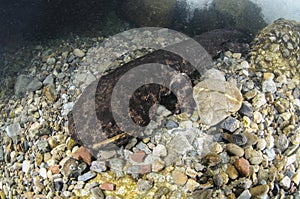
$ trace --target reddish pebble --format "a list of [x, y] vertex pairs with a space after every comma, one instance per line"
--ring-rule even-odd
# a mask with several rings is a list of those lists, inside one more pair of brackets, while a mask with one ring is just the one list
[[250, 166], [249, 162], [245, 159], [243, 158], [239, 158], [241, 159], [237, 159], [234, 164], [236, 168], [242, 176], [246, 177], [249, 176], [250, 172]]
[[100, 187], [102, 190], [113, 191], [115, 187], [115, 185], [111, 183], [105, 182], [106, 183], [102, 183], [100, 186]]
[[49, 169], [52, 173], [53, 174], [59, 174], [60, 172], [60, 170], [59, 165], [52, 165], [54, 166], [50, 166]]
[[73, 157], [77, 160], [83, 159], [82, 160], [89, 165], [91, 165], [91, 162], [92, 156], [88, 149], [84, 148], [86, 147], [81, 146], [77, 151], [73, 153]]
[[140, 163], [143, 162], [144, 159], [146, 154], [145, 153], [144, 151], [138, 151], [136, 152], [131, 155], [131, 159], [136, 162]]
[[146, 164], [144, 165], [140, 165], [140, 168], [139, 173], [142, 174], [150, 173], [152, 171], [152, 167], [151, 164]]

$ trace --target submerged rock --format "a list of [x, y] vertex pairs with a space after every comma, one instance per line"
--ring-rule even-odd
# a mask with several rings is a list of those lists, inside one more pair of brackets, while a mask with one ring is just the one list
[[295, 21], [288, 20], [282, 19], [278, 19], [272, 24], [263, 29], [254, 40], [251, 47], [251, 67], [256, 70], [265, 70], [271, 72], [277, 69], [288, 76], [292, 75], [299, 77], [300, 67], [299, 68], [300, 60], [300, 23]]

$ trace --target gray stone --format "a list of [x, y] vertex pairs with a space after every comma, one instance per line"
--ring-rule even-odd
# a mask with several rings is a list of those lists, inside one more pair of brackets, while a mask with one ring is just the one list
[[29, 161], [25, 160], [24, 160], [22, 164], [22, 170], [25, 174], [26, 173], [29, 171], [31, 165]]
[[172, 120], [168, 120], [165, 125], [167, 129], [171, 129], [176, 128], [180, 125], [178, 123]]
[[110, 169], [115, 173], [116, 173], [117, 177], [122, 177], [124, 175], [123, 170], [124, 164], [125, 166], [125, 161], [123, 159], [117, 158], [112, 158], [114, 159], [110, 159], [109, 162]]
[[43, 83], [37, 79], [33, 79], [27, 86], [27, 88], [26, 86], [27, 91], [32, 92], [40, 89], [41, 87], [42, 89]]
[[96, 160], [98, 161], [93, 161], [91, 164], [90, 170], [94, 171], [98, 173], [106, 171], [107, 168], [106, 165], [105, 161]]
[[55, 64], [56, 60], [54, 57], [49, 57], [46, 61], [46, 62], [48, 65], [52, 65]]
[[291, 179], [287, 176], [283, 177], [284, 178], [280, 181], [279, 185], [280, 183], [280, 187], [281, 186], [285, 189], [289, 189], [291, 184]]
[[74, 78], [74, 83], [77, 87], [78, 86], [83, 83], [87, 85], [91, 84], [92, 82], [96, 80], [96, 78], [93, 74], [89, 73], [79, 73], [75, 75]]
[[276, 137], [275, 138], [274, 143], [277, 149], [278, 149], [282, 152], [288, 148], [289, 142], [286, 136], [287, 135], [282, 134]]
[[240, 134], [235, 134], [231, 135], [231, 138], [230, 138], [232, 142], [240, 146], [242, 146], [246, 144], [247, 142], [247, 138], [244, 133], [238, 133]]
[[203, 78], [206, 79], [217, 79], [223, 81], [225, 81], [225, 74], [219, 70], [213, 68], [208, 70], [204, 73]]
[[1, 145], [0, 150], [0, 162], [4, 161], [4, 157], [5, 155], [3, 147]]
[[275, 93], [277, 89], [276, 86], [275, 82], [271, 79], [266, 79], [268, 80], [263, 81], [262, 86], [262, 91], [266, 93], [266, 92]]
[[249, 190], [244, 190], [239, 196], [237, 199], [250, 199], [251, 197], [251, 192], [250, 194]]
[[21, 128], [19, 123], [14, 123], [6, 127], [6, 129], [5, 129], [8, 136], [9, 137], [13, 139], [15, 139], [19, 134], [20, 136], [21, 130]]
[[266, 102], [265, 95], [262, 93], [258, 93], [260, 94], [257, 94], [254, 98], [252, 102], [252, 104], [255, 108], [259, 108], [266, 104], [267, 100]]
[[213, 176], [213, 181], [215, 186], [220, 187], [222, 186], [224, 182], [223, 177], [219, 174], [217, 174]]
[[99, 187], [95, 187], [91, 189], [90, 190], [91, 193], [93, 198], [94, 197], [96, 199], [104, 199], [105, 198], [104, 194], [100, 188]]
[[153, 153], [152, 152], [146, 144], [142, 142], [140, 142], [136, 145], [136, 149], [137, 148], [143, 151], [147, 154]]
[[74, 49], [73, 52], [74, 55], [81, 58], [85, 56], [85, 54], [82, 50], [78, 49]]
[[38, 149], [41, 153], [45, 153], [50, 151], [50, 147], [48, 141], [46, 140], [39, 140], [37, 143], [37, 147]]
[[20, 96], [25, 94], [27, 90], [26, 88], [28, 84], [32, 81], [32, 77], [31, 76], [21, 75], [17, 78], [14, 89], [15, 93], [16, 96]]
[[275, 149], [266, 149], [265, 152], [267, 156], [269, 161], [271, 161], [275, 159], [276, 158], [276, 154], [274, 150]]
[[171, 141], [167, 144], [168, 149], [169, 149], [173, 150], [179, 154], [184, 154], [188, 151], [193, 149], [193, 146], [189, 143], [188, 139], [184, 136], [179, 134], [180, 135], [175, 135]]
[[228, 132], [233, 132], [237, 129], [238, 129], [240, 125], [238, 124], [240, 124], [239, 120], [236, 120], [238, 119], [231, 117], [226, 118], [222, 123], [221, 126], [224, 130], [230, 131]]
[[239, 111], [239, 112], [242, 116], [246, 116], [250, 118], [254, 117], [253, 116], [253, 110], [251, 104], [247, 102], [243, 102], [241, 107]]
[[140, 166], [138, 165], [130, 165], [132, 166], [128, 166], [126, 170], [126, 173], [129, 174], [139, 174], [140, 172]]
[[150, 190], [153, 186], [153, 182], [149, 181], [150, 180], [139, 179], [137, 183], [137, 187], [140, 192], [141, 190], [141, 192]]
[[157, 156], [164, 157], [167, 155], [167, 150], [165, 146], [161, 144], [158, 144], [153, 150], [153, 155]]
[[90, 171], [89, 172], [82, 174], [84, 175], [79, 175], [78, 177], [78, 181], [84, 181], [84, 182], [89, 180], [93, 178], [97, 175], [96, 172]]

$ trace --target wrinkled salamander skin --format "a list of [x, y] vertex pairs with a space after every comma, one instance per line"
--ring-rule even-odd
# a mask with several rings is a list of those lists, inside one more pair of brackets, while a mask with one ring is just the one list
[[[158, 63], [163, 65], [167, 65], [179, 72], [188, 75], [190, 79], [195, 79], [199, 76], [199, 72], [188, 62], [177, 55], [167, 51], [162, 50], [158, 50], [146, 55], [145, 56], [132, 61], [117, 68], [110, 73], [101, 77], [98, 81], [95, 97], [95, 109], [100, 128], [97, 137], [98, 141], [104, 141], [105, 139], [112, 138], [122, 133], [119, 127], [117, 126], [112, 114], [111, 107], [111, 97], [114, 87], [122, 75], [134, 67], [149, 63]], [[135, 123], [141, 126], [146, 126], [150, 121], [149, 114], [149, 110], [156, 102], [163, 105], [174, 113], [178, 113], [179, 109], [176, 96], [166, 87], [156, 84], [147, 84], [137, 89], [131, 98], [129, 104], [129, 114]], [[69, 131], [74, 139], [81, 144], [80, 140], [76, 133], [76, 127], [74, 123], [74, 119], [71, 112], [69, 115]], [[133, 137], [129, 135], [125, 135], [119, 139], [114, 140], [112, 143], [119, 147], [126, 144]], [[90, 137], [91, 142], [97, 138], [91, 137], [87, 131], [85, 137], [85, 138]], [[110, 149], [109, 143], [107, 145], [100, 147], [103, 148]], [[190, 91], [185, 91], [184, 86], [181, 92], [192, 92]], [[93, 148], [91, 143], [89, 148]]]
[[[121, 147], [128, 143], [134, 136], [127, 134], [117, 138], [117, 136], [123, 133], [114, 120], [111, 109], [111, 97], [114, 87], [120, 78], [129, 70], [141, 65], [149, 63], [158, 63], [163, 65], [167, 65], [181, 73], [186, 74], [191, 80], [198, 79], [200, 76], [199, 71], [186, 60], [179, 56], [168, 51], [158, 50], [122, 65], [111, 72], [101, 77], [98, 82], [95, 97], [95, 109], [99, 130], [99, 135], [89, 134], [88, 130], [85, 132], [81, 132], [81, 138], [84, 137], [85, 141], [84, 145], [92, 151], [99, 150], [94, 148], [95, 143], [104, 141], [111, 138], [110, 142], [98, 146], [102, 149], [110, 149], [114, 147]], [[136, 90], [130, 100], [129, 107], [129, 114], [135, 123], [141, 126], [145, 126], [150, 122], [149, 111], [153, 104], [158, 103], [163, 105], [174, 113], [178, 113], [179, 107], [176, 96], [167, 88], [163, 86], [155, 84], [149, 84], [143, 86]], [[196, 41], [203, 45], [212, 57], [216, 56], [220, 50], [227, 50], [228, 45], [232, 45], [232, 38], [243, 35], [237, 31], [217, 30], [211, 34], [205, 33], [195, 38]], [[69, 131], [72, 138], [80, 144], [83, 144], [80, 139], [77, 133], [72, 112], [68, 115], [69, 123]], [[182, 92], [192, 92], [183, 87], [182, 87]], [[244, 45], [246, 43], [234, 43], [239, 47]], [[212, 42], [212, 35], [213, 35], [219, 38]], [[82, 102], [84, 108], [84, 102]]]

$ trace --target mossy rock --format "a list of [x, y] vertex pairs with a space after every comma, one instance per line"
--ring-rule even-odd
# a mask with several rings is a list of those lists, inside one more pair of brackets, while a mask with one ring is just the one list
[[261, 9], [258, 6], [252, 2], [248, 0], [214, 0], [213, 3], [215, 9], [222, 13], [226, 15], [232, 16], [233, 19], [235, 23], [235, 28], [242, 29], [255, 34], [259, 32], [262, 28], [266, 26], [266, 22], [264, 21], [261, 13]]
[[194, 15], [189, 24], [189, 32], [192, 34], [198, 34], [215, 29], [230, 28], [241, 30], [248, 33], [255, 35], [263, 28], [268, 24], [262, 19], [261, 9], [249, 0], [214, 0], [209, 8], [205, 9], [195, 9]]
[[251, 67], [255, 70], [274, 72], [275, 71], [280, 71], [289, 77], [289, 76], [298, 77], [299, 79], [300, 67], [300, 23], [295, 21], [282, 19], [278, 19], [272, 24], [264, 28], [257, 36], [252, 43], [250, 57]]
[[176, 0], [125, 0], [122, 5], [122, 15], [128, 20], [132, 22], [141, 27], [153, 26], [162, 27], [167, 27], [171, 25], [173, 13], [176, 5]]

